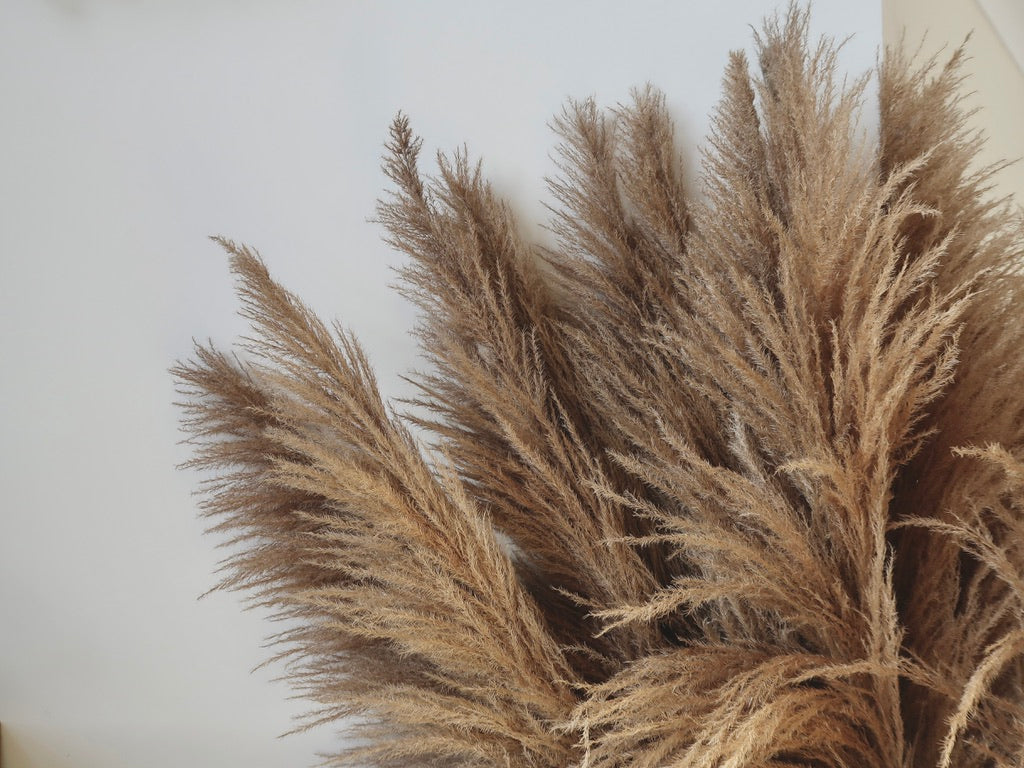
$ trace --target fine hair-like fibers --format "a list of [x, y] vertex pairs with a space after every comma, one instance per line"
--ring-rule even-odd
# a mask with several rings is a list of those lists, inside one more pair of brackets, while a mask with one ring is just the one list
[[397, 414], [382, 401], [365, 355], [351, 333], [325, 324], [275, 281], [254, 251], [223, 239], [253, 333], [242, 360], [204, 344], [176, 368], [197, 467], [206, 471], [204, 511], [233, 547], [221, 586], [242, 589], [289, 622], [280, 647], [294, 685], [318, 707], [302, 726], [343, 720], [357, 738], [330, 763], [379, 766], [948, 768], [1024, 766], [1024, 311], [1021, 220], [1010, 203], [990, 198], [991, 168], [974, 167], [981, 138], [968, 129], [961, 88], [963, 52], [918, 66], [899, 50], [887, 51], [877, 71], [881, 118], [878, 139], [865, 140], [855, 127], [868, 77], [847, 81], [837, 74], [837, 46], [809, 40], [807, 11], [792, 7], [756, 33], [757, 76], [742, 53], [731, 54], [702, 165], [702, 195], [688, 194], [663, 97], [649, 86], [609, 113], [589, 101], [570, 102], [558, 118], [560, 173], [551, 185], [557, 246], [546, 250], [524, 241], [511, 212], [463, 153], [438, 158], [435, 176], [420, 173], [420, 144], [402, 115], [393, 122], [384, 168], [391, 185], [376, 217], [406, 261], [403, 288], [423, 311], [418, 336], [430, 364], [409, 414]]

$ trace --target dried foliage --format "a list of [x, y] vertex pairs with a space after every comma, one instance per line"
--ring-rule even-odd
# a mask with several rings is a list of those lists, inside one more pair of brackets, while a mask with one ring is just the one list
[[[767, 21], [755, 40], [760, 76], [752, 76], [743, 53], [732, 54], [703, 167], [704, 197], [689, 197], [664, 100], [650, 88], [608, 115], [588, 101], [570, 103], [554, 124], [562, 138], [560, 176], [551, 183], [557, 247], [547, 251], [523, 241], [510, 211], [464, 155], [441, 157], [435, 178], [418, 171], [420, 145], [402, 116], [393, 125], [384, 168], [394, 187], [377, 216], [408, 261], [403, 285], [424, 312], [419, 335], [432, 372], [419, 377], [418, 417], [396, 415], [382, 402], [364, 354], [348, 332], [326, 326], [270, 277], [260, 257], [224, 240], [254, 334], [244, 363], [206, 346], [177, 368], [199, 468], [208, 470], [206, 511], [234, 547], [222, 587], [244, 589], [291, 623], [280, 638], [293, 680], [319, 707], [309, 723], [348, 719], [360, 745], [329, 759], [336, 764], [508, 766], [830, 766], [869, 767], [1024, 766], [1024, 374], [1020, 218], [987, 193], [993, 168], [973, 169], [980, 138], [968, 131], [961, 93], [961, 53], [915, 68], [900, 51], [888, 52], [878, 72], [882, 122], [876, 143], [855, 129], [867, 79], [839, 80], [835, 44], [809, 42], [805, 10]], [[409, 422], [435, 441], [421, 446]]]

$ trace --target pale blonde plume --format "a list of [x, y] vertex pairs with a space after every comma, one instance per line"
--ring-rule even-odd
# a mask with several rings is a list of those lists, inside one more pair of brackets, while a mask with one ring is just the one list
[[684, 166], [663, 97], [648, 86], [609, 114], [590, 101], [570, 102], [553, 124], [561, 138], [559, 174], [551, 183], [557, 246], [546, 250], [523, 240], [513, 215], [464, 153], [440, 157], [434, 178], [420, 172], [420, 144], [402, 115], [393, 124], [383, 169], [393, 185], [376, 216], [406, 260], [403, 287], [423, 312], [418, 334], [432, 370], [417, 378], [416, 415], [396, 415], [381, 398], [363, 350], [348, 331], [326, 325], [273, 279], [256, 252], [224, 239], [252, 333], [241, 360], [204, 345], [175, 368], [196, 453], [192, 465], [207, 471], [205, 511], [233, 548], [221, 587], [242, 589], [294, 627], [277, 638], [292, 680], [317, 706], [303, 726], [338, 722], [359, 737], [330, 763], [385, 766], [658, 767], [1022, 768], [1024, 759], [1024, 231], [1011, 203], [989, 197], [992, 168], [975, 169], [981, 138], [968, 130], [962, 98], [962, 51], [917, 67], [901, 50], [887, 51], [877, 72], [882, 123], [875, 143], [856, 130], [868, 75], [848, 82], [837, 73], [837, 45], [809, 40], [807, 11], [793, 6], [755, 34], [756, 77], [742, 52], [731, 55], [704, 157], [701, 198], [684, 190]]

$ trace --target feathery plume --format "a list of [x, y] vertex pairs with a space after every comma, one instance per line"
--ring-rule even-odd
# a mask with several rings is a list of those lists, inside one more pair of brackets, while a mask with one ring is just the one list
[[649, 86], [607, 114], [592, 101], [571, 101], [553, 123], [561, 140], [559, 174], [551, 181], [554, 248], [531, 245], [465, 152], [438, 156], [436, 177], [420, 173], [420, 143], [401, 114], [392, 125], [383, 170], [393, 186], [376, 214], [392, 245], [408, 257], [402, 287], [423, 311], [418, 334], [430, 371], [417, 375], [416, 415], [397, 415], [382, 401], [366, 356], [350, 332], [326, 325], [273, 279], [257, 253], [223, 239], [253, 333], [242, 361], [205, 345], [175, 368], [196, 453], [191, 465], [206, 472], [204, 510], [231, 549], [219, 587], [243, 590], [293, 627], [277, 637], [291, 680], [317, 706], [303, 726], [345, 722], [361, 739], [331, 764], [513, 766], [536, 768], [841, 766], [919, 768], [1024, 766], [1024, 323], [1021, 314], [1023, 230], [1011, 202], [989, 196], [994, 167], [975, 170], [981, 138], [968, 130], [961, 92], [963, 51], [917, 66], [900, 49], [887, 51], [878, 71], [881, 125], [877, 142], [857, 132], [867, 78], [841, 79], [835, 42], [810, 40], [807, 11], [794, 5], [755, 34], [756, 74], [742, 52], [731, 55], [702, 164], [703, 197], [689, 196], [664, 97]]

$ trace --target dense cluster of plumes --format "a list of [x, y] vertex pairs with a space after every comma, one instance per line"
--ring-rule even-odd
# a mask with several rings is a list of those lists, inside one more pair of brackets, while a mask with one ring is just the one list
[[525, 243], [510, 212], [464, 155], [440, 159], [436, 178], [420, 176], [417, 141], [403, 117], [393, 124], [384, 168], [395, 187], [377, 216], [408, 261], [403, 285], [423, 310], [419, 336], [431, 366], [411, 415], [397, 415], [382, 401], [364, 353], [348, 332], [327, 326], [273, 280], [255, 253], [224, 240], [254, 332], [247, 363], [203, 345], [178, 368], [199, 467], [211, 471], [205, 509], [235, 546], [223, 587], [245, 589], [291, 622], [281, 641], [294, 683], [320, 706], [309, 722], [344, 721], [358, 739], [331, 762], [392, 766], [695, 766], [1004, 767], [1024, 765], [1024, 331], [1021, 220], [987, 193], [993, 168], [972, 169], [980, 139], [965, 128], [959, 53], [919, 67], [894, 51], [877, 70], [882, 119], [877, 143], [859, 138], [855, 127], [867, 79], [839, 80], [834, 44], [809, 42], [806, 12], [793, 8], [755, 36], [760, 75], [753, 77], [744, 54], [732, 54], [703, 165], [703, 197], [688, 197], [663, 97], [649, 88], [610, 114], [588, 101], [570, 104], [555, 124], [563, 139], [552, 250]]

